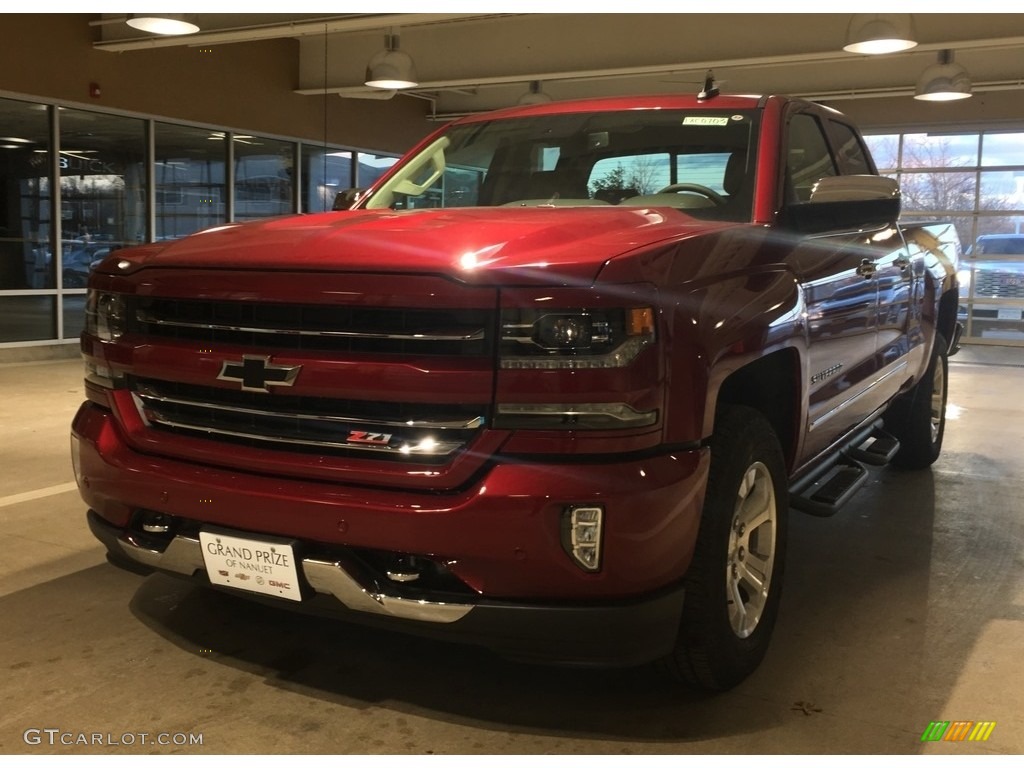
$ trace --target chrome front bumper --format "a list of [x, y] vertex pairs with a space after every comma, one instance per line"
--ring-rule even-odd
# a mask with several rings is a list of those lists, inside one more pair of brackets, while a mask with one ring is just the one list
[[[340, 614], [365, 618], [365, 622], [436, 640], [460, 642], [487, 647], [506, 657], [526, 662], [595, 667], [635, 666], [667, 656], [674, 646], [684, 598], [681, 584], [632, 600], [593, 604], [537, 604], [480, 599], [477, 603], [453, 603], [397, 598], [366, 586], [354, 567], [339, 562], [304, 558], [299, 566], [309, 585], [317, 594], [302, 602], [280, 601], [291, 606], [307, 606], [312, 613], [336, 605]], [[133, 532], [120, 529], [90, 510], [88, 514], [89, 528], [118, 561], [207, 582], [199, 539], [177, 534], [162, 551], [133, 539]], [[233, 589], [234, 593], [264, 601], [275, 598]], [[391, 619], [412, 620], [393, 623]]]
[[[348, 609], [373, 614], [430, 623], [449, 624], [462, 619], [474, 609], [474, 604], [446, 603], [396, 597], [379, 593], [365, 587], [345, 569], [342, 563], [303, 557], [299, 565], [307, 582], [316, 592], [332, 596]], [[199, 539], [178, 535], [171, 540], [163, 551], [148, 548], [132, 538], [130, 534], [120, 533], [100, 522], [90, 515], [90, 525], [95, 535], [109, 547], [113, 542], [127, 559], [151, 568], [190, 577], [198, 571], [206, 572]]]

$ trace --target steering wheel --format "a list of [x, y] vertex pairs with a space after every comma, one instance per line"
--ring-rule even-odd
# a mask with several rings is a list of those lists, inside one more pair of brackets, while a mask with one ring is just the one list
[[665, 187], [657, 192], [657, 194], [680, 192], [691, 192], [699, 194], [707, 198], [717, 206], [722, 206], [727, 204], [726, 199], [712, 189], [703, 185], [692, 183], [676, 183]]

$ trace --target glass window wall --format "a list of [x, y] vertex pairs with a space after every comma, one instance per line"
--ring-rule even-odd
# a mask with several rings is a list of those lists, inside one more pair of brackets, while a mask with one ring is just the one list
[[154, 164], [156, 241], [176, 239], [205, 228], [224, 223], [226, 219], [226, 139], [224, 133], [189, 126], [161, 123], [155, 123], [155, 153]]
[[[341, 147], [327, 147], [274, 138], [0, 97], [0, 346], [76, 340], [82, 329], [85, 288], [90, 272], [108, 253], [130, 245], [178, 238], [228, 221], [332, 210], [337, 193], [355, 186], [357, 165], [362, 165], [361, 183], [368, 186], [396, 162], [398, 156], [361, 153]], [[302, 187], [296, 187], [295, 172], [297, 157], [302, 163]], [[54, 183], [60, 192], [59, 214], [54, 213]]]
[[358, 157], [356, 185], [361, 188], [368, 188], [396, 164], [400, 157], [393, 155], [381, 155], [366, 153], [358, 153]]
[[965, 342], [1024, 345], [1024, 133], [968, 132], [960, 134], [936, 134], [916, 133], [867, 136], [867, 141], [881, 172], [899, 180], [903, 196], [903, 219], [921, 221], [951, 221], [957, 229], [965, 252], [959, 268], [960, 296], [959, 319], [965, 324]]
[[302, 148], [302, 157], [303, 181], [300, 210], [307, 213], [314, 213], [332, 210], [335, 198], [339, 192], [354, 187], [353, 168], [353, 153], [349, 150], [327, 148], [305, 144]]
[[60, 137], [59, 165], [61, 198], [60, 222], [62, 246], [61, 283], [63, 288], [84, 288], [92, 267], [115, 249], [148, 241], [145, 188], [146, 186], [146, 125], [145, 120], [63, 108], [59, 113]]
[[54, 295], [8, 295], [0, 297], [0, 342], [6, 343], [48, 340], [56, 338], [56, 299]]
[[233, 134], [234, 164], [234, 219], [239, 221], [279, 216], [294, 212], [293, 192], [294, 186], [294, 143], [243, 134]]
[[55, 267], [52, 249], [50, 179], [51, 152], [49, 115], [45, 106], [0, 98], [0, 291], [51, 289], [55, 287]]

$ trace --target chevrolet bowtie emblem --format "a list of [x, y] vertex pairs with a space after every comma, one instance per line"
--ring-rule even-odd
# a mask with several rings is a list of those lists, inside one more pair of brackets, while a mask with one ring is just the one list
[[270, 364], [268, 356], [242, 355], [242, 362], [225, 361], [217, 378], [224, 381], [239, 382], [243, 391], [268, 392], [270, 386], [292, 386], [302, 366], [298, 365], [291, 366]]

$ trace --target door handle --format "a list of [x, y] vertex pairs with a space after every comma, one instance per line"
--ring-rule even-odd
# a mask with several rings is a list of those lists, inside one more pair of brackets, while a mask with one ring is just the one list
[[866, 279], [870, 279], [876, 275], [877, 268], [874, 262], [868, 259], [863, 259], [859, 266], [856, 269], [856, 274], [862, 276]]

